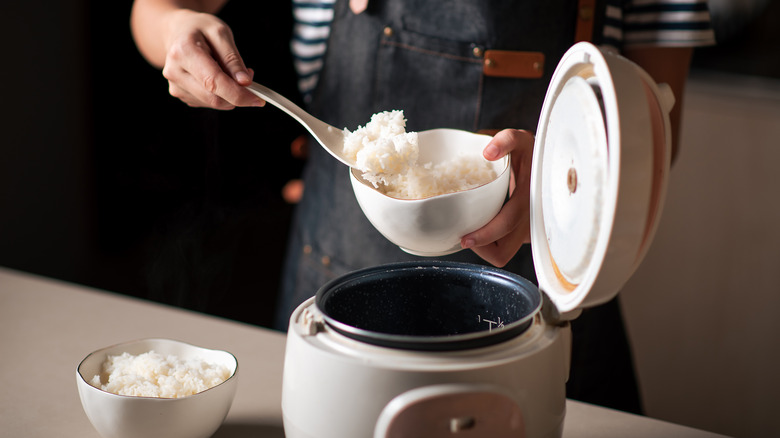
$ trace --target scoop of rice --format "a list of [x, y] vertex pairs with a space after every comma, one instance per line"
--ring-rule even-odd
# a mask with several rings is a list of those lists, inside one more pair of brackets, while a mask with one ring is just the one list
[[344, 154], [356, 161], [358, 169], [368, 172], [380, 174], [385, 173], [398, 173], [404, 171], [416, 162], [418, 155], [418, 148], [417, 133], [405, 133], [405, 126], [406, 122], [402, 111], [389, 111], [375, 114], [371, 117], [371, 121], [364, 127], [359, 127], [355, 132], [344, 129]]
[[136, 355], [125, 353], [118, 355], [109, 355], [103, 365], [103, 378], [99, 375], [95, 375], [91, 381], [91, 385], [108, 392], [120, 395], [165, 398], [176, 398], [188, 396], [198, 393], [222, 383], [230, 377], [230, 370], [226, 367], [213, 364], [197, 359], [181, 359], [174, 355], [164, 356], [153, 351]]
[[470, 154], [462, 154], [440, 163], [418, 163], [419, 149], [417, 132], [405, 132], [406, 121], [401, 110], [396, 110], [373, 114], [370, 122], [353, 132], [345, 129], [344, 153], [357, 162], [357, 168], [363, 172], [363, 178], [373, 184], [376, 189], [389, 196], [404, 199], [418, 199], [470, 189], [484, 184], [496, 178], [496, 174], [489, 162], [483, 158], [480, 151]]

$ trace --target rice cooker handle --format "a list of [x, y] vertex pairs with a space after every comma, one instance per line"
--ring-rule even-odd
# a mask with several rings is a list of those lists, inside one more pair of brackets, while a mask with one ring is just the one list
[[[471, 436], [488, 436], [492, 438], [525, 438], [525, 426], [521, 409], [508, 392], [494, 385], [442, 384], [412, 389], [397, 396], [388, 403], [382, 411], [375, 427], [374, 438], [389, 438], [403, 436], [449, 437], [462, 432], [469, 432]], [[449, 425], [448, 429], [439, 429], [443, 421]]]
[[565, 326], [571, 321], [579, 317], [582, 312], [581, 307], [568, 312], [561, 313], [553, 301], [549, 298], [547, 294], [543, 292], [542, 297], [542, 315], [547, 323], [558, 326]]

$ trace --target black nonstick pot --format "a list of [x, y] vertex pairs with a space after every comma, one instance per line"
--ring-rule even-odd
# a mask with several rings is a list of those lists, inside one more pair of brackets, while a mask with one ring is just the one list
[[322, 313], [325, 323], [334, 330], [350, 338], [374, 345], [411, 350], [440, 351], [469, 349], [493, 345], [510, 339], [524, 332], [531, 324], [542, 304], [541, 294], [536, 286], [522, 277], [496, 268], [470, 264], [429, 260], [382, 265], [352, 272], [332, 280], [320, 288], [316, 295], [315, 304]]

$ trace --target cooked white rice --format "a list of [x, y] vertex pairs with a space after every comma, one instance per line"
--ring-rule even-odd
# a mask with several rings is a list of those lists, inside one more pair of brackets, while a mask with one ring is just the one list
[[354, 131], [344, 130], [344, 153], [357, 163], [357, 168], [365, 172], [380, 174], [404, 172], [408, 167], [416, 163], [419, 151], [417, 133], [405, 133], [405, 121], [402, 111], [388, 111], [372, 115], [370, 122]]
[[462, 154], [437, 164], [430, 163], [418, 164], [419, 150], [417, 132], [405, 132], [406, 122], [402, 111], [396, 110], [373, 114], [370, 122], [354, 131], [344, 130], [344, 153], [357, 162], [357, 168], [363, 172], [363, 178], [373, 184], [376, 189], [389, 196], [404, 199], [418, 199], [470, 189], [491, 181], [496, 178], [496, 174], [489, 162], [482, 157], [480, 151], [470, 154]]
[[152, 351], [135, 356], [125, 352], [120, 355], [109, 355], [102, 367], [102, 375], [95, 375], [90, 383], [94, 386], [108, 392], [120, 395], [165, 398], [176, 398], [188, 396], [198, 393], [222, 383], [230, 377], [231, 372], [228, 367], [214, 364], [198, 359], [190, 359], [184, 360], [174, 355], [164, 356]]

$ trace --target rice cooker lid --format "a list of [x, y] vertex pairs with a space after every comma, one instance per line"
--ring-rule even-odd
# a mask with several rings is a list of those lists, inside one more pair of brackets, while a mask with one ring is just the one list
[[531, 242], [539, 286], [561, 314], [603, 303], [613, 298], [633, 273], [646, 253], [657, 227], [667, 186], [671, 151], [671, 133], [669, 113], [675, 98], [666, 84], [657, 85], [647, 73], [631, 61], [583, 41], [573, 46], [564, 55], [553, 74], [544, 102], [537, 131], [531, 171]]

